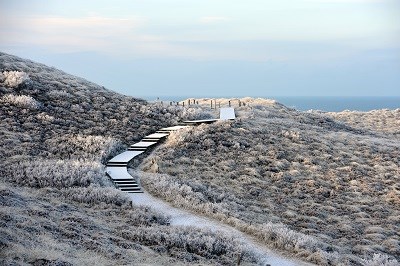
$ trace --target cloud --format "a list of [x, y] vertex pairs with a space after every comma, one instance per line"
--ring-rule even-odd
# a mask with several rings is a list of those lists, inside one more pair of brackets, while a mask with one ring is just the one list
[[200, 18], [200, 23], [206, 24], [217, 23], [229, 20], [229, 18], [228, 17], [218, 16], [208, 16]]
[[15, 18], [10, 16], [1, 19], [0, 30], [0, 34], [8, 37], [3, 40], [3, 45], [16, 46], [28, 45], [47, 46], [51, 51], [76, 52], [90, 50], [101, 51], [105, 51], [118, 47], [118, 43], [126, 41], [126, 40], [139, 42], [158, 41], [157, 37], [136, 32], [147, 23], [146, 19], [142, 18], [113, 18], [94, 16], [76, 18], [54, 17], [33, 17]]

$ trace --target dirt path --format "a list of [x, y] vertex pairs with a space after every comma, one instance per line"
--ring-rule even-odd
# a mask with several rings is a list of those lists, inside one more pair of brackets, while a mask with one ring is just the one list
[[184, 210], [178, 209], [153, 196], [146, 192], [143, 193], [129, 194], [134, 204], [146, 206], [150, 207], [159, 212], [171, 217], [171, 226], [191, 226], [223, 232], [227, 234], [233, 235], [239, 238], [251, 249], [258, 253], [261, 258], [262, 265], [269, 265], [273, 266], [277, 265], [282, 266], [311, 265], [312, 264], [305, 263], [293, 258], [289, 258], [270, 250], [257, 242], [253, 239], [238, 230], [219, 222]]

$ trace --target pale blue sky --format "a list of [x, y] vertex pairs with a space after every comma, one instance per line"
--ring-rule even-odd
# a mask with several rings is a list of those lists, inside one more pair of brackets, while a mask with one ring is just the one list
[[160, 0], [116, 1], [0, 0], [0, 50], [48, 64], [82, 77], [119, 92], [134, 96], [246, 96], [400, 96], [400, 1], [396, 0], [240, 0]]

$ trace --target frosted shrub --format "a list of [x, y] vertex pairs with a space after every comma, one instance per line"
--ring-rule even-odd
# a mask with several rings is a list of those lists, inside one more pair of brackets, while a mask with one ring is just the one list
[[374, 254], [372, 259], [364, 259], [363, 261], [363, 265], [368, 266], [395, 266], [399, 265], [399, 263], [396, 259], [392, 259], [387, 255], [382, 254], [378, 253], [374, 253]]
[[81, 158], [92, 159], [104, 163], [109, 159], [122, 151], [125, 147], [121, 142], [115, 139], [110, 137], [98, 136], [88, 135], [90, 136], [78, 135], [67, 134], [56, 138], [49, 139], [45, 141], [46, 149], [52, 154], [62, 158]]
[[236, 261], [238, 255], [243, 255], [243, 260], [255, 263], [256, 261], [254, 254], [248, 251], [238, 239], [231, 236], [227, 236], [218, 232], [207, 230], [199, 230], [198, 228], [186, 227], [165, 227], [161, 231], [159, 227], [151, 227], [144, 230], [139, 230], [121, 231], [120, 234], [123, 238], [131, 240], [139, 241], [149, 246], [162, 246], [168, 250], [174, 250], [182, 252], [187, 252], [201, 256], [208, 259], [218, 259], [224, 265], [228, 265], [232, 264], [232, 261]]
[[109, 137], [103, 145], [102, 150], [100, 154], [101, 158], [101, 163], [105, 164], [108, 160], [117, 155], [126, 149], [126, 146], [120, 141]]
[[2, 71], [4, 72], [0, 73], [0, 84], [1, 84], [7, 87], [15, 88], [19, 86], [21, 84], [29, 80], [29, 77], [27, 73], [18, 71]]
[[298, 251], [303, 250], [314, 250], [319, 244], [315, 239], [309, 236], [294, 231], [289, 229], [283, 224], [277, 224], [269, 222], [270, 223], [263, 224], [259, 226], [259, 233], [262, 238], [267, 242], [273, 243], [274, 246], [288, 250], [294, 250]]
[[17, 183], [23, 185], [40, 188], [43, 187], [51, 187], [62, 188], [76, 186], [81, 186], [86, 187], [93, 183], [98, 183], [102, 184], [104, 176], [103, 169], [100, 164], [96, 163], [77, 160], [45, 160], [41, 161], [23, 161], [18, 163], [5, 165], [1, 170], [1, 175], [6, 179]]
[[50, 123], [54, 121], [54, 117], [49, 115], [45, 113], [41, 113], [36, 116], [39, 120], [40, 120], [44, 122]]
[[212, 114], [211, 113], [200, 108], [184, 108], [182, 111], [181, 118], [185, 120], [197, 120], [206, 119], [210, 119], [212, 118]]
[[127, 194], [120, 191], [114, 188], [104, 188], [92, 186], [87, 187], [79, 187], [67, 188], [62, 190], [63, 195], [70, 199], [83, 203], [95, 204], [101, 202], [110, 204], [114, 204], [119, 206], [130, 203], [130, 200]]
[[48, 92], [47, 91], [47, 95], [53, 98], [70, 98], [71, 96], [71, 94], [70, 94], [64, 90], [52, 90]]
[[40, 103], [36, 101], [33, 97], [24, 95], [19, 95], [7, 94], [0, 98], [0, 103], [13, 105], [16, 106], [23, 108], [33, 109], [37, 109], [40, 107]]

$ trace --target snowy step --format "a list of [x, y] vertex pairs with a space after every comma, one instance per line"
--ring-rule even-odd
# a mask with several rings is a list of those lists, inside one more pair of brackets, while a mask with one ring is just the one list
[[148, 149], [146, 148], [135, 147], [131, 147], [127, 149], [129, 150], [127, 151], [145, 151]]
[[132, 183], [134, 184], [115, 184], [120, 188], [137, 188], [140, 186], [136, 183]]
[[144, 152], [142, 151], [126, 151], [118, 155], [111, 159], [108, 163], [127, 163], [135, 157]]
[[127, 192], [135, 192], [139, 191], [142, 192], [141, 188], [137, 187], [138, 188], [118, 188], [122, 191]]
[[127, 172], [127, 168], [125, 167], [111, 166], [107, 166], [106, 171], [107, 175], [113, 180], [131, 180], [134, 178]]
[[137, 183], [135, 179], [131, 178], [133, 179], [127, 180], [126, 179], [120, 180], [113, 180], [114, 183], [121, 184], [130, 184], [135, 183], [135, 184]]
[[130, 146], [132, 148], [147, 148], [153, 145], [157, 144], [157, 142], [145, 142], [141, 141], [141, 142], [136, 143]]
[[107, 166], [114, 167], [126, 167], [127, 165], [127, 163], [112, 163], [108, 162], [107, 165]]
[[157, 142], [166, 137], [170, 134], [167, 133], [155, 133], [151, 134], [147, 136], [146, 136], [141, 140], [144, 142], [150, 142], [155, 141]]
[[123, 192], [130, 193], [145, 193], [141, 190], [137, 190], [139, 191], [125, 191]]
[[234, 108], [230, 107], [226, 108], [220, 108], [220, 120], [234, 120], [236, 117], [235, 113]]
[[179, 126], [175, 126], [163, 128], [158, 131], [165, 131], [170, 132], [185, 128], [189, 127], [185, 125], [177, 125]]

